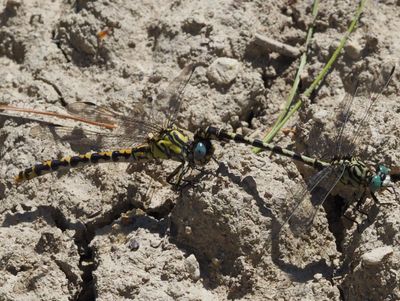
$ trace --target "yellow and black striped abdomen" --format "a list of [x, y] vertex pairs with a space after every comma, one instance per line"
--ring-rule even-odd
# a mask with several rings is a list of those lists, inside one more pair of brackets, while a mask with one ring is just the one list
[[115, 162], [123, 162], [154, 159], [154, 158], [149, 145], [141, 145], [130, 149], [123, 149], [112, 151], [94, 152], [73, 156], [68, 156], [59, 160], [55, 159], [42, 162], [24, 170], [19, 173], [15, 180], [18, 184], [23, 181], [32, 179], [39, 176], [59, 170], [66, 170], [72, 168], [102, 163]]

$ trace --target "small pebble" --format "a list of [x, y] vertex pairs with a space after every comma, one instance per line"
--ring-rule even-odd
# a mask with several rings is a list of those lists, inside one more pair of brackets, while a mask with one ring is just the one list
[[344, 48], [345, 52], [351, 59], [356, 60], [360, 58], [361, 56], [362, 48], [357, 41], [349, 41], [345, 47]]
[[273, 78], [277, 76], [277, 73], [275, 68], [271, 65], [265, 68], [265, 76], [269, 78]]
[[237, 76], [239, 72], [239, 62], [234, 59], [223, 57], [225, 58], [217, 58], [209, 67], [207, 73], [208, 78], [213, 82], [219, 85], [227, 85], [234, 81]]
[[319, 123], [324, 123], [329, 116], [329, 114], [327, 110], [320, 110], [316, 112], [313, 117], [314, 120]]
[[192, 230], [190, 226], [186, 226], [185, 229], [185, 234], [187, 235], [191, 235], [192, 234]]
[[135, 251], [139, 249], [139, 242], [135, 239], [131, 239], [128, 244], [128, 246], [131, 251]]
[[365, 265], [372, 266], [380, 264], [384, 259], [384, 258], [393, 253], [393, 248], [389, 246], [384, 246], [386, 247], [382, 247], [376, 248], [362, 255], [362, 260]]
[[161, 239], [156, 239], [158, 240], [152, 240], [150, 243], [151, 247], [156, 248], [157, 248], [161, 245], [162, 241]]
[[117, 223], [114, 223], [111, 228], [112, 228], [113, 231], [119, 231], [121, 229], [121, 225]]
[[221, 264], [221, 261], [217, 258], [213, 257], [211, 261], [213, 266], [217, 268], [219, 268]]
[[318, 281], [322, 279], [323, 275], [320, 273], [316, 273], [316, 275], [315, 273], [313, 277], [314, 279], [314, 280]]

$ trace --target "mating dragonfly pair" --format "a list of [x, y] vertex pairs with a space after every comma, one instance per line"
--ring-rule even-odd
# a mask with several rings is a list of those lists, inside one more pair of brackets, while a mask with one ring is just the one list
[[[291, 221], [300, 229], [310, 225], [318, 209], [339, 182], [356, 188], [362, 192], [362, 197], [358, 200], [357, 207], [369, 196], [378, 203], [376, 193], [393, 186], [393, 182], [399, 181], [400, 176], [383, 165], [377, 165], [376, 169], [372, 169], [354, 155], [357, 140], [374, 105], [383, 91], [387, 86], [394, 72], [394, 67], [380, 92], [371, 97], [367, 111], [353, 134], [353, 144], [348, 148], [343, 147], [344, 133], [351, 116], [351, 111], [354, 95], [348, 95], [344, 102], [344, 121], [340, 128], [336, 144], [336, 151], [332, 160], [325, 161], [303, 155], [281, 147], [210, 126], [198, 129], [191, 138], [184, 131], [175, 125], [175, 120], [181, 106], [183, 92], [195, 69], [199, 65], [193, 64], [185, 67], [177, 78], [173, 80], [161, 99], [167, 103], [167, 119], [162, 125], [146, 121], [143, 114], [135, 114], [140, 117], [132, 118], [106, 108], [83, 102], [73, 103], [67, 107], [70, 113], [66, 115], [25, 109], [0, 104], [0, 111], [16, 111], [53, 116], [66, 119], [70, 119], [97, 126], [113, 129], [113, 131], [80, 131], [75, 128], [52, 124], [52, 130], [67, 140], [98, 148], [111, 148], [117, 145], [132, 145], [132, 141], [143, 141], [133, 147], [106, 151], [94, 152], [45, 161], [35, 165], [20, 172], [16, 178], [18, 183], [62, 169], [68, 169], [93, 164], [115, 162], [127, 162], [156, 159], [163, 160], [173, 160], [182, 163], [168, 176], [167, 181], [171, 184], [179, 186], [183, 178], [190, 170], [204, 166], [213, 158], [214, 148], [211, 140], [228, 141], [245, 144], [285, 156], [313, 167], [317, 172], [304, 187], [299, 188], [293, 196], [294, 200], [288, 214], [282, 220], [282, 226]], [[311, 210], [301, 210], [304, 199], [317, 187], [322, 188], [324, 192], [314, 204]], [[301, 212], [301, 218], [295, 218], [297, 212]]]

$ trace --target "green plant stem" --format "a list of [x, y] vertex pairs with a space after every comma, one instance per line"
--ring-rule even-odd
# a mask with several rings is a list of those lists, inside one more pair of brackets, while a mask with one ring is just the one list
[[[312, 8], [312, 13], [313, 21], [308, 30], [305, 45], [305, 50], [301, 56], [299, 66], [291, 89], [283, 110], [278, 117], [273, 126], [271, 130], [268, 134], [264, 136], [263, 141], [268, 143], [274, 138], [271, 134], [275, 128], [279, 126], [279, 125], [283, 119], [288, 113], [293, 103], [294, 98], [296, 94], [300, 81], [300, 77], [304, 69], [307, 59], [307, 51], [311, 42], [314, 29], [313, 25], [318, 14], [318, 10], [319, 0], [314, 0]], [[257, 148], [253, 148], [252, 151], [257, 154], [263, 150]]]
[[[338, 46], [327, 63], [322, 70], [307, 89], [302, 95], [304, 97], [309, 97], [328, 72], [339, 55], [350, 35], [354, 30], [356, 26], [363, 9], [365, 5], [368, 0], [361, 0], [352, 21], [345, 34], [342, 38]], [[270, 142], [279, 131], [286, 123], [295, 112], [300, 108], [302, 104], [302, 100], [300, 98], [291, 108], [280, 122], [275, 126], [273, 128], [263, 140], [265, 142]]]

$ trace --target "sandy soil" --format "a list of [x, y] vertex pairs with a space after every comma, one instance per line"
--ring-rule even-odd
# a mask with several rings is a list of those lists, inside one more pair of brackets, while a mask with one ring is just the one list
[[[54, 139], [51, 134], [41, 138], [30, 131], [37, 123], [21, 118], [0, 117], [0, 142], [0, 300], [328, 300], [400, 300], [399, 271], [400, 264], [399, 199], [388, 190], [378, 196], [382, 204], [379, 208], [370, 199], [363, 206], [369, 217], [356, 212], [348, 212], [361, 226], [343, 219], [339, 205], [355, 200], [354, 192], [334, 191], [317, 214], [313, 225], [306, 234], [299, 236], [287, 226], [277, 235], [280, 217], [293, 203], [292, 193], [313, 175], [311, 170], [288, 159], [265, 153], [253, 155], [248, 147], [232, 143], [216, 143], [216, 161], [207, 165], [208, 173], [178, 193], [165, 183], [166, 176], [177, 166], [174, 162], [135, 164], [127, 171], [128, 164], [104, 164], [41, 177], [18, 186], [12, 180], [18, 171], [40, 161], [82, 151], [81, 146]], [[210, 124], [257, 137], [271, 126], [283, 105], [295, 75], [298, 59], [268, 51], [254, 42], [256, 32], [302, 50], [310, 17], [310, 1], [206, 1], [132, 1], [112, 0], [96, 1], [2, 0], [0, 8], [0, 101], [24, 107], [63, 112], [63, 105], [78, 101], [90, 101], [126, 113], [139, 103], [148, 109], [161, 110], [155, 99], [187, 63], [201, 61], [207, 66], [198, 67], [185, 92], [183, 105], [177, 119], [177, 125], [192, 131], [201, 125]], [[295, 133], [287, 136], [280, 134], [275, 141], [281, 145], [308, 154], [323, 157], [333, 155], [340, 104], [346, 93], [352, 93], [358, 80], [360, 87], [345, 142], [350, 142], [368, 102], [368, 93], [380, 85], [400, 56], [400, 1], [369, 1], [359, 25], [334, 68], [318, 91], [291, 121]], [[399, 69], [373, 109], [364, 131], [356, 136], [357, 154], [373, 167], [378, 161], [390, 167], [398, 166], [400, 138]], [[302, 90], [307, 87], [325, 63], [343, 35], [356, 7], [355, 1], [322, 1], [306, 70], [302, 76]], [[95, 34], [107, 27], [111, 30], [100, 45]]]

